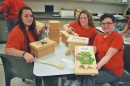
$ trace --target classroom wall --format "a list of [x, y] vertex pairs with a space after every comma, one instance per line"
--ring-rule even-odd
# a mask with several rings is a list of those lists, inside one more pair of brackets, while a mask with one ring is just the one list
[[34, 10], [32, 11], [39, 12], [45, 12], [45, 5], [54, 5], [54, 12], [59, 12], [61, 8], [69, 9], [73, 9], [73, 10], [77, 8], [81, 8], [85, 10], [89, 10], [93, 13], [101, 13], [105, 12], [116, 13], [124, 13], [128, 7], [128, 5], [120, 4], [116, 4], [100, 3], [89, 2], [85, 1], [87, 2], [83, 1], [79, 2], [80, 1], [55, 1], [51, 2], [53, 1], [47, 1], [45, 0], [41, 1], [29, 0], [27, 1], [27, 0], [25, 1], [28, 5], [29, 6]]

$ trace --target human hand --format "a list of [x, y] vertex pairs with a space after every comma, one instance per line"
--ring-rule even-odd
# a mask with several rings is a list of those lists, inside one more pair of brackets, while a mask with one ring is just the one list
[[9, 15], [7, 13], [3, 13], [4, 17], [5, 17]]
[[118, 32], [122, 35], [126, 34], [123, 32], [125, 31], [123, 31]]
[[[93, 68], [97, 71], [98, 69], [99, 71], [98, 67]], [[94, 72], [93, 74], [92, 72], [91, 76], [95, 76]]]
[[46, 22], [42, 27], [41, 30], [43, 31], [47, 30], [49, 26], [48, 26]]
[[74, 32], [74, 28], [73, 27], [69, 27], [67, 31], [68, 33], [72, 33], [73, 30]]
[[98, 63], [96, 68], [99, 70], [101, 69], [101, 65]]
[[31, 63], [34, 62], [34, 56], [31, 54], [27, 52], [26, 52], [23, 57], [26, 61], [27, 63]]

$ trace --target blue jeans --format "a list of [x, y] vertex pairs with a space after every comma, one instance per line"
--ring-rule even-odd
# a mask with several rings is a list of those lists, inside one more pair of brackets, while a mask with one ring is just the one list
[[99, 74], [94, 76], [89, 75], [83, 76], [81, 78], [81, 86], [97, 86], [103, 84], [112, 82], [117, 80], [119, 77], [114, 74], [108, 70], [104, 69], [100, 69], [102, 70], [99, 70]]
[[13, 28], [16, 22], [16, 20], [6, 20], [7, 24], [8, 32], [10, 32]]

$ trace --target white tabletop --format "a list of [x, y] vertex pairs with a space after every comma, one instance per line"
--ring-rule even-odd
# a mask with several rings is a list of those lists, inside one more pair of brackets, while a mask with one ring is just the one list
[[130, 44], [130, 35], [128, 36], [123, 36], [124, 44]]
[[[40, 58], [35, 58], [34, 67], [33, 71], [34, 75], [39, 76], [48, 76], [63, 75], [70, 74], [74, 74], [74, 69], [68, 69], [68, 65], [67, 64], [60, 61], [63, 57], [64, 58], [74, 61], [74, 57], [73, 54], [66, 56], [65, 53], [67, 49], [66, 45], [64, 43], [60, 42], [59, 44], [56, 44], [55, 51], [54, 53], [50, 54]], [[42, 64], [38, 61], [41, 60], [42, 60], [53, 63], [57, 63], [58, 64], [59, 63], [64, 64], [65, 68], [63, 69], [59, 69], [55, 67], [50, 65]]]

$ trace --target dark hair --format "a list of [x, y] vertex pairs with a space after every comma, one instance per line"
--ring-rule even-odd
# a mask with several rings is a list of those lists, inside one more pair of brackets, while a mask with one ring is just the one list
[[104, 14], [100, 17], [100, 22], [101, 22], [106, 18], [110, 18], [114, 24], [116, 22], [116, 18], [111, 14], [110, 13], [106, 13]]
[[[21, 30], [22, 30], [22, 31], [24, 35], [25, 43], [27, 44], [29, 52], [30, 50], [29, 45], [30, 41], [28, 36], [27, 33], [25, 26], [22, 20], [22, 16], [23, 10], [26, 10], [24, 9], [29, 10], [32, 12], [33, 15], [33, 12], [31, 8], [26, 6], [25, 7], [21, 7], [18, 13], [18, 17], [16, 25], [19, 25]], [[32, 32], [33, 36], [35, 39], [35, 41], [38, 41], [38, 38], [36, 28], [36, 24], [34, 14], [33, 16], [33, 21], [31, 25], [30, 25], [28, 30]]]
[[80, 13], [77, 20], [80, 25], [80, 18], [81, 14], [86, 14], [88, 18], [88, 26], [90, 26], [95, 27], [94, 22], [93, 18], [92, 20], [92, 15], [89, 11], [85, 10], [81, 12]]

